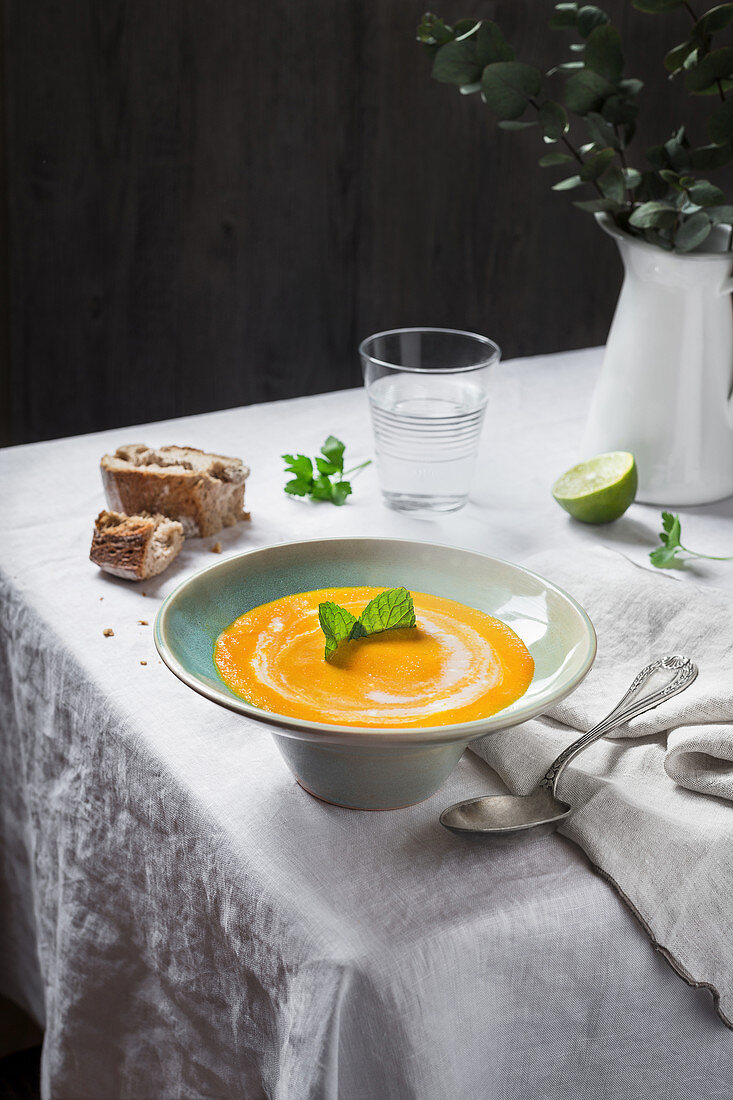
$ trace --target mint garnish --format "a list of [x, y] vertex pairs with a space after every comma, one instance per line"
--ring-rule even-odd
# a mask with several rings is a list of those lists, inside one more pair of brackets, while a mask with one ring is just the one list
[[349, 640], [362, 638], [394, 629], [416, 627], [416, 621], [412, 597], [407, 589], [401, 587], [382, 591], [369, 602], [357, 619], [349, 611], [330, 601], [319, 604], [319, 622], [326, 638], [325, 659], [329, 660], [341, 644]]

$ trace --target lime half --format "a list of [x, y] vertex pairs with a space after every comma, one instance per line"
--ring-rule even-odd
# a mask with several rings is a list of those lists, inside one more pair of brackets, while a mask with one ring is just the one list
[[614, 521], [624, 513], [635, 499], [638, 483], [637, 469], [633, 455], [629, 452], [617, 451], [599, 455], [573, 467], [556, 480], [552, 488], [552, 496], [574, 518], [584, 523], [601, 524]]

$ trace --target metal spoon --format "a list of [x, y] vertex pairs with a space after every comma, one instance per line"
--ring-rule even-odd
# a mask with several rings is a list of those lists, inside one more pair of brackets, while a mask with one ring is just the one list
[[[441, 825], [458, 834], [467, 833], [498, 837], [536, 830], [546, 833], [551, 832], [571, 813], [571, 807], [556, 797], [558, 782], [566, 766], [577, 754], [612, 730], [686, 689], [697, 678], [698, 668], [689, 658], [675, 655], [660, 658], [642, 669], [616, 707], [599, 723], [565, 749], [551, 765], [538, 788], [527, 796], [507, 795], [478, 797], [454, 804], [444, 810], [440, 817]], [[664, 687], [637, 699], [638, 692], [652, 675], [663, 670], [672, 670], [674, 674]]]

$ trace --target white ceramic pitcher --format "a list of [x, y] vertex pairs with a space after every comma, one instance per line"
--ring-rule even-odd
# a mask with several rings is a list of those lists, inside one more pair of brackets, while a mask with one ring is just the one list
[[639, 473], [638, 500], [665, 505], [691, 505], [718, 500], [733, 494], [733, 311], [731, 305], [733, 253], [727, 250], [729, 229], [716, 226], [703, 251], [679, 254], [664, 251], [617, 228], [608, 215], [597, 215], [598, 224], [617, 241], [626, 274], [607, 342], [601, 373], [593, 397], [582, 446], [582, 458], [612, 450], [628, 450], [635, 455]]

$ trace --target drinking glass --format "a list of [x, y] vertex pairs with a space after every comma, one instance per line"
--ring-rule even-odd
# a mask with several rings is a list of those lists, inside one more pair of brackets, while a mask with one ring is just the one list
[[500, 348], [490, 339], [470, 332], [437, 328], [405, 328], [380, 332], [365, 339], [359, 347], [374, 432], [378, 472], [384, 499], [391, 508], [412, 513], [452, 512], [461, 508], [468, 499], [487, 399], [488, 369], [500, 360]]

